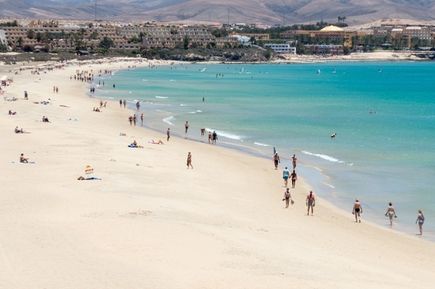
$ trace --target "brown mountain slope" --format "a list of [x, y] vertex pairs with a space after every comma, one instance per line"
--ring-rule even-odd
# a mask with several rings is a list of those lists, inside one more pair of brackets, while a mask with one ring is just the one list
[[[322, 20], [332, 20], [340, 16], [346, 16], [349, 23], [361, 23], [384, 18], [401, 18], [431, 20], [435, 20], [435, 0], [221, 0], [217, 1], [203, 0], [98, 0], [98, 19], [143, 20], [180, 21], [208, 21], [225, 23], [229, 22], [263, 23], [272, 24], [308, 22]], [[61, 18], [92, 19], [94, 15], [94, 0], [46, 0], [42, 1], [32, 0], [0, 0], [0, 16], [47, 18]]]

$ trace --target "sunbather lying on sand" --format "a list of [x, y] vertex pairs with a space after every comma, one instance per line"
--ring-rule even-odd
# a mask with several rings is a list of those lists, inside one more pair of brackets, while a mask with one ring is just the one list
[[164, 144], [162, 140], [157, 141], [153, 140], [149, 141], [149, 143], [154, 144]]
[[102, 180], [101, 178], [95, 177], [86, 177], [86, 178], [82, 176], [81, 176], [76, 179], [78, 180]]
[[14, 131], [16, 132], [14, 133], [24, 133], [24, 131], [21, 127], [21, 130], [17, 125]]

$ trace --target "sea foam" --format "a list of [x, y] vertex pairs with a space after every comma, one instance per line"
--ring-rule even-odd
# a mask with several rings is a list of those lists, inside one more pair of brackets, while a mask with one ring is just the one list
[[223, 131], [216, 130], [208, 128], [206, 128], [206, 131], [211, 132], [215, 131], [217, 133], [218, 137], [221, 137], [234, 140], [240, 140], [240, 142], [243, 138], [243, 136], [241, 136], [230, 133]]
[[342, 161], [331, 156], [323, 154], [313, 153], [306, 151], [302, 151], [304, 154], [320, 158], [327, 161], [337, 163], [344, 163], [344, 161]]
[[171, 122], [176, 119], [175, 118], [174, 116], [170, 116], [168, 117], [167, 117], [162, 120], [163, 122], [168, 124], [172, 126], [173, 126], [175, 125]]

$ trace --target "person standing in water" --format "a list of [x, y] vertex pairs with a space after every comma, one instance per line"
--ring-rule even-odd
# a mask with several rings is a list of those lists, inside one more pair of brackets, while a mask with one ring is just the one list
[[283, 171], [283, 176], [285, 187], [289, 186], [288, 185], [288, 181], [290, 174], [290, 173], [287, 167], [285, 167], [285, 169]]
[[167, 135], [167, 141], [169, 141], [170, 137], [170, 128], [168, 128], [166, 133]]
[[140, 117], [141, 121], [141, 124], [143, 127], [144, 115], [142, 112]]
[[138, 101], [137, 100], [136, 105], [137, 110], [141, 109], [140, 108], [140, 102]]
[[293, 170], [297, 169], [296, 168], [297, 163], [297, 159], [295, 155], [296, 154], [293, 154], [292, 159]]
[[276, 170], [278, 169], [278, 165], [280, 162], [280, 158], [277, 152], [276, 151], [273, 157], [273, 158], [275, 169]]
[[295, 188], [296, 181], [297, 179], [297, 175], [295, 171], [296, 170], [293, 170], [290, 176], [291, 177], [292, 187], [293, 188]]
[[385, 216], [389, 218], [391, 228], [393, 225], [393, 218], [397, 218], [397, 216], [394, 208], [391, 202], [390, 202], [387, 208], [387, 210], [385, 214]]
[[187, 135], [189, 127], [189, 124], [187, 120], [185, 123], [185, 135]]
[[423, 214], [422, 210], [418, 210], [418, 215], [416, 220], [416, 224], [418, 224], [420, 233], [419, 235], [422, 235], [423, 231], [423, 226], [425, 219], [424, 215]]
[[216, 144], [218, 137], [216, 131], [213, 131], [212, 138], [212, 143], [215, 144]]
[[192, 157], [191, 152], [188, 152], [187, 161], [187, 169], [191, 168], [192, 170], [193, 168], [192, 161]]
[[291, 201], [293, 205], [293, 200], [291, 199], [291, 195], [289, 189], [290, 188], [286, 188], [286, 192], [285, 190], [284, 195], [282, 201], [285, 201], [286, 205], [285, 208], [288, 208], [289, 206], [290, 201]]
[[307, 196], [306, 200], [307, 210], [307, 214], [308, 216], [311, 208], [311, 215], [313, 215], [313, 209], [315, 205], [315, 196], [313, 192], [311, 190], [310, 192]]
[[352, 213], [355, 217], [355, 222], [360, 223], [361, 223], [362, 206], [361, 205], [358, 199], [357, 199], [354, 204], [353, 208]]

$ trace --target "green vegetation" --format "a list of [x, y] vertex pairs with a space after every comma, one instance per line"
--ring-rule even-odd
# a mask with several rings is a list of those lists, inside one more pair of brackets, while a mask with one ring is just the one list
[[104, 37], [100, 42], [99, 44], [99, 48], [100, 48], [102, 53], [105, 54], [109, 51], [110, 48], [114, 46], [114, 43], [112, 39], [108, 37]]
[[7, 46], [4, 44], [0, 42], [0, 52], [7, 52]]
[[188, 36], [185, 36], [183, 40], [183, 47], [186, 51], [189, 47], [189, 44], [190, 40]]
[[17, 21], [15, 19], [14, 21], [8, 22], [0, 23], [0, 27], [17, 27], [18, 25]]
[[28, 30], [27, 33], [27, 38], [32, 39], [34, 39], [35, 36], [35, 32], [32, 30]]

